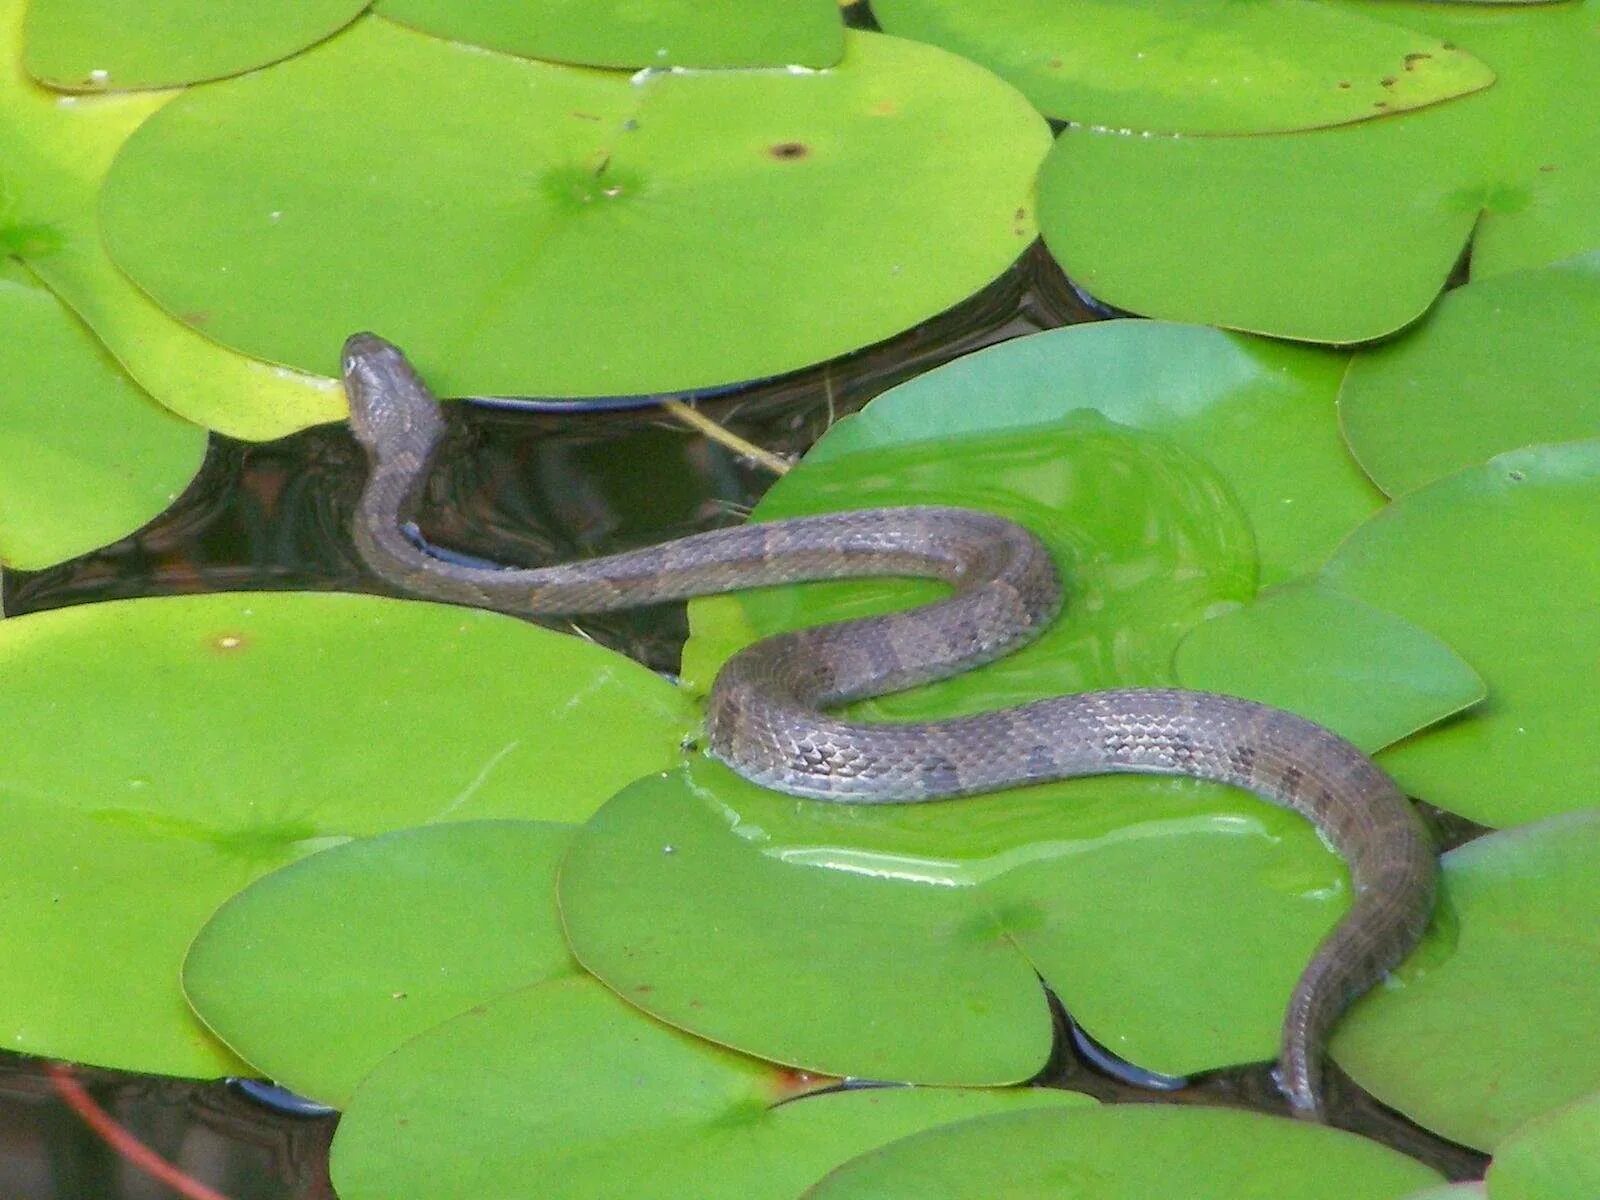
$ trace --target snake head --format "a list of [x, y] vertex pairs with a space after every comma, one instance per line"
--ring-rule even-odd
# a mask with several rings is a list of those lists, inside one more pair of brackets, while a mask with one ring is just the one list
[[345, 342], [342, 354], [343, 381], [350, 409], [350, 425], [355, 436], [373, 459], [378, 461], [431, 448], [444, 431], [437, 400], [400, 349], [379, 336], [364, 332], [351, 335]]

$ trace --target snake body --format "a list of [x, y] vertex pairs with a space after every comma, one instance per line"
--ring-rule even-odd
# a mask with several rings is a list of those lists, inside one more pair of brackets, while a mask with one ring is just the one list
[[1063, 590], [1048, 551], [1030, 531], [997, 516], [956, 508], [883, 508], [747, 525], [581, 562], [531, 569], [468, 566], [434, 557], [405, 532], [443, 430], [436, 400], [397, 348], [369, 333], [346, 342], [343, 367], [353, 429], [371, 463], [353, 529], [359, 552], [380, 577], [429, 598], [536, 615], [604, 611], [758, 586], [849, 577], [913, 576], [940, 580], [952, 588], [949, 597], [913, 610], [795, 631], [763, 639], [729, 659], [714, 682], [708, 705], [708, 749], [736, 771], [757, 783], [805, 798], [868, 804], [927, 801], [1077, 776], [1123, 773], [1189, 776], [1242, 787], [1310, 819], [1350, 867], [1354, 903], [1320, 945], [1293, 989], [1283, 1024], [1277, 1080], [1295, 1113], [1316, 1118], [1322, 1111], [1322, 1056], [1327, 1037], [1343, 1011], [1410, 952], [1422, 934], [1432, 909], [1437, 863], [1430, 835], [1412, 805], [1387, 775], [1351, 743], [1299, 716], [1240, 698], [1179, 689], [1129, 688], [1060, 696], [1000, 711], [931, 722], [874, 725], [840, 720], [823, 711], [839, 704], [943, 678], [999, 657], [1035, 638], [1058, 614]]

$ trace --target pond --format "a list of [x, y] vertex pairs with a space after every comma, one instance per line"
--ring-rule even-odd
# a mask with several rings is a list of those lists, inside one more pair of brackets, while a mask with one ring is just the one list
[[[1594, 534], [1600, 522], [1600, 157], [1600, 0], [871, 0], [256, 0], [221, 19], [204, 0], [0, 0], [0, 729], [0, 1197], [662, 1198], [666, 1200], [1132, 1200], [1179, 1191], [1198, 1200], [1588, 1200], [1600, 1190], [1600, 758]], [[784, 584], [554, 619], [502, 565], [579, 564], [700, 534], [694, 548], [627, 555], [586, 599], [772, 571]]]

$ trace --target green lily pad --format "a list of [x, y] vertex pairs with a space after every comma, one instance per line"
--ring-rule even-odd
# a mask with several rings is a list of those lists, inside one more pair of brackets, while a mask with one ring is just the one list
[[1013, 83], [1048, 116], [1111, 129], [1194, 134], [1243, 134], [1305, 129], [1354, 122], [1426, 105], [1487, 87], [1495, 77], [1484, 63], [1440, 40], [1341, 7], [1308, 0], [1276, 0], [1242, 5], [1225, 0], [1143, 0], [1134, 4], [1098, 0], [874, 0], [873, 10], [886, 32], [928, 41], [972, 58]]
[[1388, 334], [1419, 317], [1431, 304], [1470, 241], [1473, 278], [1552, 263], [1600, 245], [1600, 124], [1577, 98], [1600, 93], [1600, 1], [1512, 6], [1379, 1], [1349, 6], [1462, 46], [1489, 64], [1498, 79], [1492, 89], [1400, 116], [1319, 131], [1240, 138], [1144, 137], [1074, 127], [1058, 140], [1040, 176], [1040, 220], [1046, 243], [1070, 276], [1105, 302], [1137, 313], [1322, 342], [1357, 342]]
[[[610, 651], [501, 616], [437, 605], [333, 594], [247, 593], [116, 602], [54, 610], [0, 622], [0, 719], [28, 735], [14, 740], [0, 766], [0, 887], [6, 897], [0, 954], [12, 967], [0, 979], [0, 1046], [139, 1071], [199, 1076], [238, 1070], [238, 1061], [201, 1030], [175, 984], [186, 947], [211, 910], [250, 880], [315, 849], [360, 836], [427, 822], [504, 817], [581, 820], [622, 783], [673, 762], [694, 714], [676, 689]], [[586, 753], [599, 727], [612, 742], [602, 759]]]
[[[1095, 411], [1078, 411], [1047, 425], [1035, 423], [1000, 432], [907, 443], [876, 439], [869, 425], [837, 435], [857, 440], [861, 452], [809, 458], [765, 495], [754, 516], [764, 519], [895, 504], [952, 504], [998, 512], [1031, 527], [1051, 549], [1069, 595], [1065, 613], [1039, 640], [1014, 654], [952, 679], [854, 705], [848, 710], [870, 719], [922, 719], [1003, 706], [1063, 692], [1122, 684], [1171, 682], [1171, 653], [1181, 637], [1219, 604], [1243, 601], [1254, 593], [1253, 540], [1244, 515], [1215, 471], [1170, 439], [1117, 426]], [[910, 606], [939, 596], [938, 586], [918, 581], [868, 580], [768, 589], [690, 605], [691, 638], [684, 652], [684, 676], [694, 690], [708, 685], [721, 661], [755, 638], [788, 629]]]
[[372, 17], [298, 58], [252, 75], [186, 93], [146, 123], [122, 150], [104, 190], [105, 239], [118, 263], [167, 310], [239, 351], [313, 371], [329, 371], [349, 330], [372, 327], [406, 346], [442, 393], [576, 396], [680, 391], [780, 374], [889, 337], [969, 296], [1004, 271], [1033, 238], [1031, 183], [1049, 131], [1022, 97], [980, 68], [933, 48], [874, 34], [851, 33], [843, 63], [827, 71], [664, 72], [632, 77], [518, 59], [437, 40]]
[[1058, 1110], [1094, 1104], [1087, 1096], [1047, 1089], [983, 1092], [873, 1089], [805, 1095], [821, 1083], [698, 1041], [649, 1020], [587, 978], [551, 982], [504, 997], [421, 1036], [388, 1058], [362, 1083], [341, 1123], [332, 1151], [332, 1177], [343, 1200], [477, 1200], [490, 1195], [507, 1200], [602, 1200], [627, 1194], [684, 1200], [788, 1200], [853, 1155], [917, 1131], [979, 1115], [1028, 1109]]
[[1600, 1091], [1532, 1121], [1512, 1134], [1498, 1147], [1486, 1179], [1490, 1200], [1586, 1200], [1600, 1194], [1600, 1158], [1595, 1149], [1600, 1146]]
[[1250, 519], [1258, 547], [1262, 586], [1274, 585], [1319, 565], [1343, 537], [1380, 507], [1381, 497], [1352, 460], [1336, 428], [1333, 401], [1348, 360], [1344, 355], [1199, 327], [1144, 321], [1105, 321], [1027, 336], [968, 355], [898, 386], [832, 428], [806, 456], [806, 468], [847, 454], [947, 436], [1019, 430], [1081, 410], [1094, 410], [1120, 425], [1165, 436], [1217, 469]]
[[578, 834], [558, 888], [569, 941], [580, 962], [630, 1001], [677, 1026], [753, 1054], [821, 1073], [939, 1084], [1005, 1084], [1034, 1076], [1049, 1057], [1053, 1031], [1040, 976], [1095, 1039], [1142, 1067], [1172, 1075], [1273, 1056], [1286, 1000], [1300, 969], [1349, 900], [1343, 870], [1304, 821], [1245, 795], [1188, 781], [1119, 778], [1080, 780], [932, 805], [858, 807], [797, 800], [757, 788], [713, 761], [699, 760], [678, 771], [636, 782], [603, 807]]
[[645, 0], [546, 0], [534, 6], [526, 0], [379, 0], [375, 11], [425, 32], [528, 57], [607, 67], [670, 67], [728, 68], [797, 65], [825, 68], [838, 62], [843, 53], [843, 29], [836, 0]]
[[1590, 1052], [1600, 1014], [1600, 835], [1600, 808], [1483, 837], [1443, 856], [1440, 907], [1428, 939], [1391, 982], [1356, 1005], [1334, 1038], [1332, 1053], [1365, 1089], [1419, 1123], [1454, 1140], [1495, 1152], [1523, 1122], [1600, 1088], [1600, 1059]]
[[1384, 752], [1380, 761], [1411, 794], [1485, 824], [1503, 826], [1589, 806], [1599, 801], [1600, 745], [1591, 734], [1600, 723], [1600, 698], [1593, 685], [1593, 664], [1600, 659], [1600, 625], [1593, 620], [1593, 597], [1600, 588], [1600, 564], [1584, 531], [1600, 528], [1600, 440], [1538, 447], [1508, 453], [1406, 495], [1350, 537], [1321, 572], [1326, 585], [1427, 629], [1445, 641], [1480, 673], [1489, 686], [1489, 700], [1444, 726], [1424, 732]]
[[1600, 392], [1593, 384], [1600, 375], [1600, 254], [1599, 250], [1547, 268], [1511, 273], [1478, 281], [1447, 294], [1419, 328], [1354, 358], [1339, 397], [1340, 420], [1351, 448], [1369, 475], [1390, 495], [1398, 495], [1503, 452], [1534, 444], [1600, 436]]
[[0, 260], [0, 565], [28, 570], [44, 568], [123, 537], [165, 509], [196, 475], [205, 452], [205, 433], [158, 407], [128, 379], [72, 314], [23, 267]]
[[369, 0], [161, 0], [31, 0], [26, 27], [25, 66], [34, 77], [51, 87], [80, 90], [157, 88], [214, 79], [253, 69], [297, 52], [335, 32], [356, 17]]
[[[687, 774], [640, 782], [598, 813], [576, 842], [560, 883], [569, 936], [580, 962], [651, 1012], [720, 1041], [809, 1069], [934, 1082], [1010, 1082], [1036, 1072], [1049, 1052], [1050, 1022], [1035, 976], [1043, 975], [1094, 1037], [1137, 1064], [1172, 1075], [1273, 1055], [1285, 998], [1305, 961], [1346, 901], [1342, 870], [1304, 822], [1248, 796], [1188, 781], [1088, 780], [896, 812], [845, 808], [764, 794], [711, 763], [694, 763]], [[875, 408], [829, 435], [857, 452], [815, 451], [765, 496], [755, 515], [762, 519], [881, 504], [971, 504], [1018, 518], [1045, 538], [1063, 572], [1069, 598], [1065, 615], [1032, 647], [951, 680], [850, 707], [865, 719], [935, 719], [1097, 686], [1170, 683], [1172, 649], [1207, 613], [1253, 595], [1249, 531], [1225, 484], [1170, 438], [1116, 426], [1094, 411], [999, 432], [906, 444], [897, 431], [919, 410], [910, 403]], [[903, 581], [848, 581], [693, 602], [684, 677], [700, 688], [736, 648], [770, 632], [899, 607], [937, 594], [932, 586]], [[931, 424], [959, 425], [954, 404], [929, 407]], [[1216, 948], [1225, 945], [1235, 969], [1217, 971]], [[663, 855], [692, 836], [700, 853]], [[1128, 979], [1159, 981], [1131, 996]]]
[[137, 383], [162, 405], [195, 422], [239, 438], [268, 439], [344, 415], [345, 397], [333, 379], [305, 375], [231, 353], [165, 314], [112, 264], [103, 247], [96, 208], [101, 181], [121, 143], [142, 121], [172, 98], [171, 92], [87, 97], [63, 96], [34, 84], [22, 68], [23, 0], [0, 0], [0, 190], [11, 200], [11, 219], [38, 231], [21, 253], [28, 266], [86, 322]]
[[1445, 644], [1413, 624], [1312, 582], [1284, 586], [1262, 595], [1253, 604], [1198, 625], [1179, 647], [1174, 663], [1183, 686], [1247, 697], [1297, 713], [1334, 730], [1370, 754], [1483, 700], [1486, 690], [1483, 680]]
[[1390, 1149], [1340, 1130], [1251, 1113], [1218, 1109], [1123, 1105], [1079, 1112], [1025, 1112], [972, 1119], [952, 1128], [911, 1136], [845, 1165], [804, 1195], [807, 1200], [1133, 1200], [1175, 1195], [1190, 1200], [1394, 1200], [1439, 1177], [1430, 1169]]
[[417, 1034], [494, 996], [575, 971], [554, 905], [556, 869], [572, 837], [572, 826], [540, 822], [463, 822], [405, 830], [332, 848], [260, 879], [221, 907], [196, 937], [183, 966], [183, 986], [190, 1003], [212, 1031], [257, 1069], [298, 1093], [341, 1108], [361, 1078], [381, 1059]]

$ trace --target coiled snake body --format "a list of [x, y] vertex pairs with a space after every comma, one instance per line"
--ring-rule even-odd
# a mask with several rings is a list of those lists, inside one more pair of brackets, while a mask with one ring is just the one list
[[1409, 953], [1426, 927], [1433, 901], [1437, 859], [1426, 826], [1390, 778], [1351, 743], [1298, 716], [1243, 699], [1186, 690], [1133, 688], [1060, 696], [1005, 710], [941, 721], [890, 725], [847, 722], [821, 711], [842, 703], [939, 679], [998, 658], [1034, 638], [1059, 613], [1062, 589], [1048, 551], [1028, 530], [996, 516], [954, 508], [882, 508], [743, 526], [582, 562], [534, 569], [466, 566], [436, 558], [408, 537], [403, 525], [419, 496], [443, 428], [435, 399], [397, 348], [367, 333], [345, 343], [344, 373], [354, 431], [372, 464], [353, 529], [360, 554], [382, 578], [430, 598], [531, 614], [596, 612], [764, 585], [853, 577], [914, 576], [942, 580], [953, 588], [949, 598], [912, 610], [766, 637], [728, 660], [716, 678], [709, 701], [708, 738], [711, 752], [754, 782], [803, 797], [854, 803], [904, 803], [939, 799], [1070, 777], [1122, 772], [1190, 776], [1243, 787], [1312, 821], [1349, 865], [1355, 899], [1346, 915], [1321, 943], [1293, 989], [1283, 1026], [1277, 1081], [1297, 1114], [1320, 1115], [1322, 1047], [1343, 1010]]

